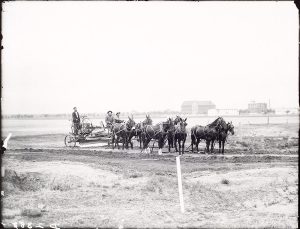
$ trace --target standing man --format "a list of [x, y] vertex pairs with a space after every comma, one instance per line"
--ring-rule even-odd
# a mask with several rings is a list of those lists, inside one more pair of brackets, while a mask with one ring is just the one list
[[80, 116], [78, 112], [76, 107], [73, 108], [74, 112], [72, 114], [72, 119], [74, 126], [74, 131], [75, 135], [78, 135], [78, 131], [80, 128]]

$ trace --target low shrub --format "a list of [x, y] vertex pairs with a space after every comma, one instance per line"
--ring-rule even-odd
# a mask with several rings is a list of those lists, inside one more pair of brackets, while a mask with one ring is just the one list
[[228, 185], [230, 183], [228, 179], [222, 179], [221, 183], [224, 184]]

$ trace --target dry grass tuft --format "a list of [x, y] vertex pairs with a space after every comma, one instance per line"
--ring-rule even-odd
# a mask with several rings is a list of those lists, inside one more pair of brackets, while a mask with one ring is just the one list
[[17, 173], [13, 170], [6, 170], [5, 176], [3, 180], [4, 186], [4, 190], [8, 192], [14, 192], [15, 190], [28, 191], [38, 191], [45, 187], [45, 180], [43, 175], [39, 173], [35, 172], [19, 173]]
[[50, 190], [63, 191], [67, 191], [78, 188], [82, 186], [82, 184], [79, 179], [75, 176], [73, 176], [67, 175], [69, 176], [55, 177], [54, 177], [51, 183], [49, 183], [48, 187]]
[[228, 185], [230, 183], [228, 179], [222, 179], [221, 183], [224, 184]]

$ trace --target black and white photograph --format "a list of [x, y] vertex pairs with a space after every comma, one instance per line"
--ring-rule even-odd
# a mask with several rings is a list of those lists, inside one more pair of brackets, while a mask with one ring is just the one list
[[5, 228], [253, 228], [298, 228], [299, 78], [299, 13], [294, 1], [9, 1], [2, 3], [1, 104], [1, 226]]

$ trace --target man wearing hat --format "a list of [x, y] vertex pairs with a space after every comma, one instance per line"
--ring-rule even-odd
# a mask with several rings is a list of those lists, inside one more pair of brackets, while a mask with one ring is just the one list
[[114, 123], [121, 123], [125, 121], [121, 120], [119, 116], [120, 116], [120, 112], [117, 112], [116, 115], [116, 117], [114, 121], [116, 122]]
[[72, 114], [72, 119], [74, 126], [74, 134], [77, 135], [78, 135], [78, 131], [80, 128], [80, 116], [78, 112], [76, 107], [74, 107], [73, 110], [74, 110]]
[[107, 115], [105, 119], [106, 125], [107, 127], [111, 127], [114, 121], [114, 118], [112, 112], [113, 111], [109, 111], [108, 110]]

